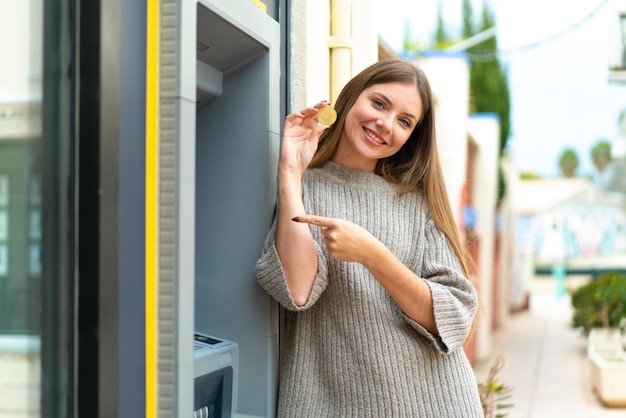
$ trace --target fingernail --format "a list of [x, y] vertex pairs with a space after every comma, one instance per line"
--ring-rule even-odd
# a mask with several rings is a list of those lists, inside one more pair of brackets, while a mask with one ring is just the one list
[[299, 222], [299, 217], [295, 216], [297, 217], [292, 218], [292, 221], [297, 222]]

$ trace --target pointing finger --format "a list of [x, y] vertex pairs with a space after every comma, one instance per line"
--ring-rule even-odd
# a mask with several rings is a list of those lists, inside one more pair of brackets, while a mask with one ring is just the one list
[[330, 227], [334, 225], [334, 220], [330, 218], [312, 215], [305, 215], [301, 216], [298, 216], [291, 219], [295, 222], [311, 224], [324, 227]]

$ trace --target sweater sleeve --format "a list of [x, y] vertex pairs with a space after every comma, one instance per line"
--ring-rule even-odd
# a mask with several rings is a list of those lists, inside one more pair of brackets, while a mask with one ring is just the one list
[[302, 306], [296, 305], [288, 288], [284, 271], [275, 245], [276, 223], [275, 219], [266, 238], [261, 255], [256, 264], [256, 272], [258, 283], [277, 301], [288, 310], [297, 311], [307, 310], [315, 304], [327, 286], [328, 280], [328, 275], [327, 266], [322, 251], [317, 242], [315, 242], [315, 246], [318, 258], [318, 268], [311, 293], [306, 304]]
[[460, 263], [446, 237], [429, 217], [426, 225], [423, 237], [424, 252], [421, 276], [430, 287], [435, 321], [439, 333], [438, 337], [432, 334], [419, 324], [405, 315], [405, 318], [415, 330], [428, 339], [443, 353], [449, 353], [461, 347], [468, 337], [472, 327], [478, 304], [477, 293], [472, 283], [463, 275]]

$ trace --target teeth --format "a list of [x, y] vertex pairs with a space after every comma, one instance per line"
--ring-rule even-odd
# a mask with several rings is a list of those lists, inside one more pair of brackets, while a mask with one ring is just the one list
[[384, 144], [384, 141], [381, 140], [376, 136], [368, 130], [365, 130], [365, 131], [368, 136], [369, 137], [376, 142], [380, 144]]

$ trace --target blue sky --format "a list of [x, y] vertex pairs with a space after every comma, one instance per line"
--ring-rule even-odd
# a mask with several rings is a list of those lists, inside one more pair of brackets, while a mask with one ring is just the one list
[[[614, 13], [609, 0], [527, 0], [523, 1], [501, 0], [489, 0], [496, 14], [497, 32], [501, 61], [508, 69], [512, 103], [511, 116], [512, 130], [509, 145], [517, 170], [530, 171], [548, 177], [558, 176], [558, 157], [565, 147], [575, 147], [582, 161], [577, 174], [592, 174], [593, 168], [589, 154], [592, 146], [601, 138], [612, 141], [619, 133], [618, 119], [620, 112], [626, 109], [626, 83], [618, 84], [608, 82], [608, 67], [611, 36], [618, 36], [609, 30], [609, 23]], [[372, 0], [375, 8], [376, 23], [380, 36], [395, 50], [400, 51], [407, 23], [411, 28], [411, 36], [426, 42], [432, 38], [436, 22], [437, 0]], [[454, 28], [459, 26], [462, 0], [444, 0], [444, 18], [450, 34], [456, 34]], [[479, 12], [482, 1], [475, 1], [475, 12]]]

